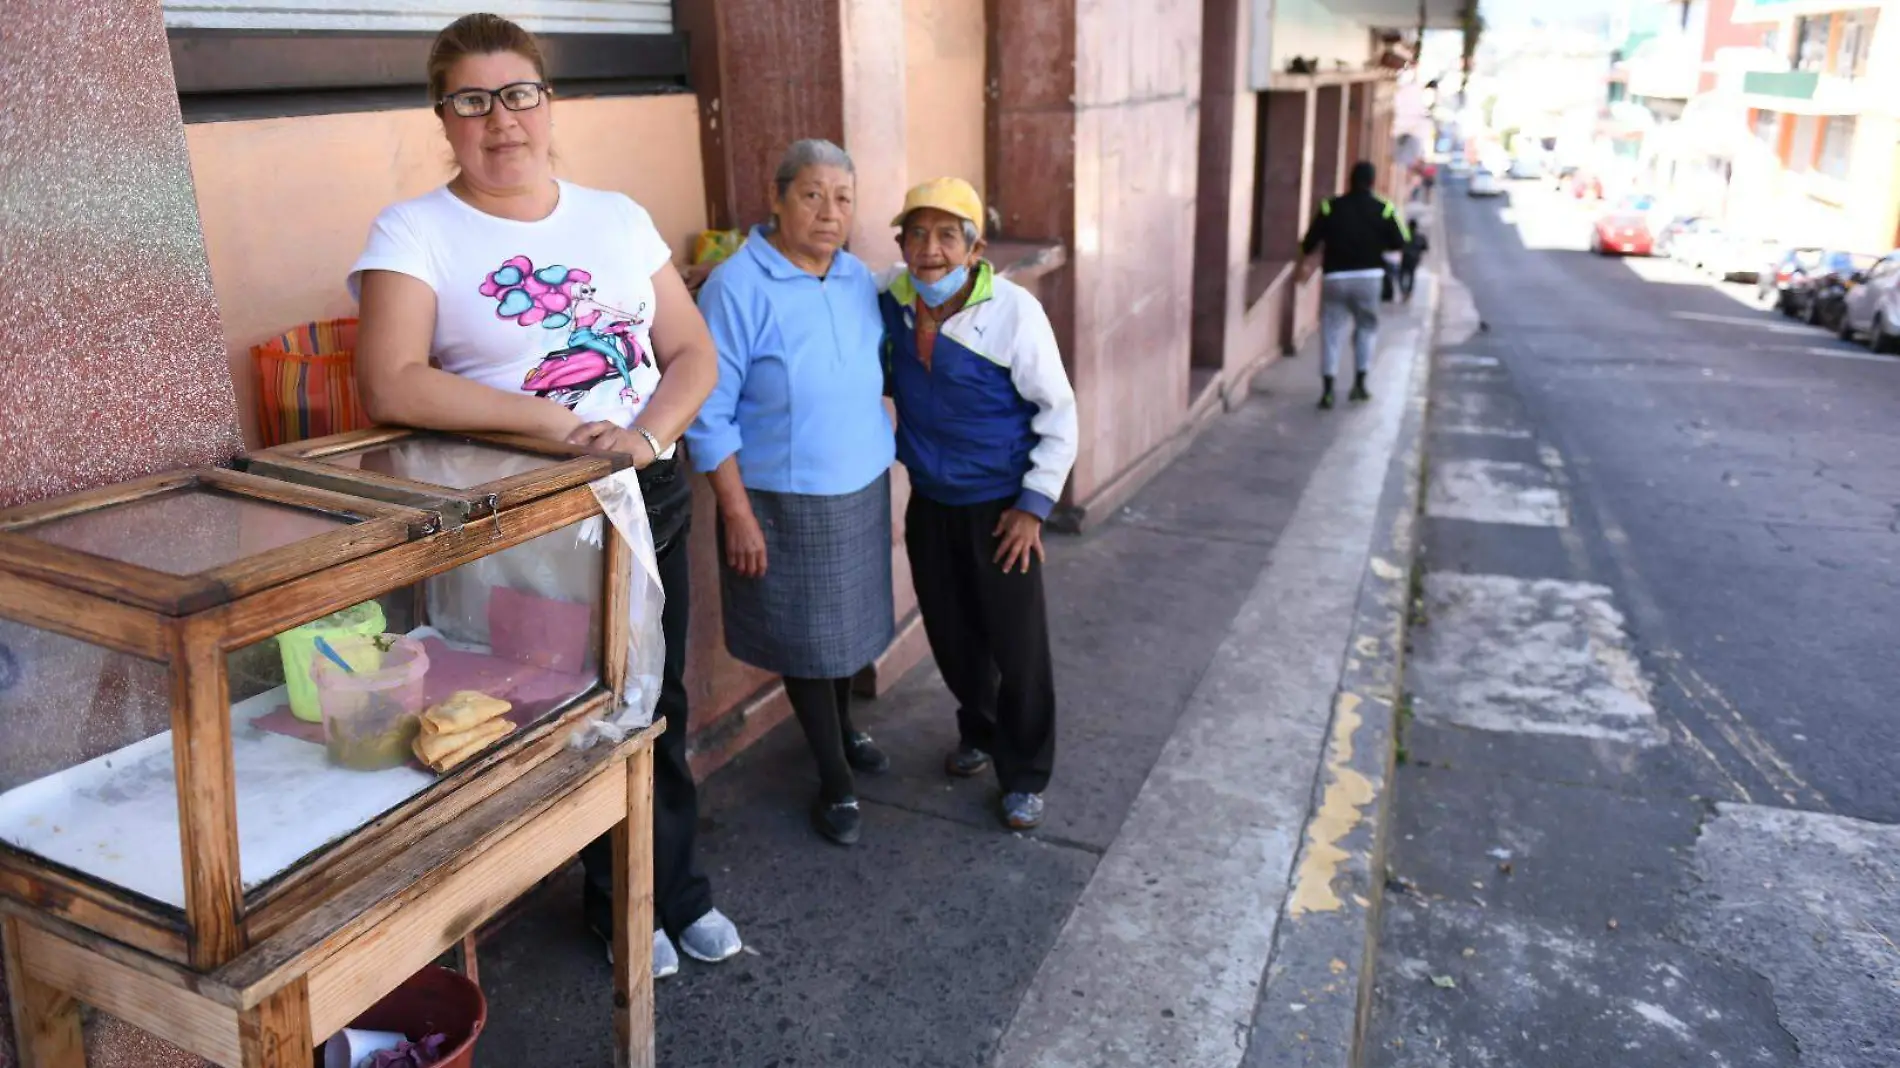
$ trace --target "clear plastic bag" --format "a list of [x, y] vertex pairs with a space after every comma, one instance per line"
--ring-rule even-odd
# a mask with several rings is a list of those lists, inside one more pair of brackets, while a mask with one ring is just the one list
[[664, 596], [651, 527], [636, 471], [627, 469], [589, 485], [615, 530], [631, 545], [633, 561], [627, 608], [630, 643], [626, 684], [614, 714], [604, 721], [596, 721], [591, 731], [577, 732], [571, 742], [580, 748], [603, 738], [617, 742], [652, 723], [661, 689], [666, 654], [662, 624]]

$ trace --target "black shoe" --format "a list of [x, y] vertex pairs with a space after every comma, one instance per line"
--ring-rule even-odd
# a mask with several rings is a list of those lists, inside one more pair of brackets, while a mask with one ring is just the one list
[[845, 744], [847, 762], [856, 771], [868, 774], [882, 774], [889, 770], [891, 762], [887, 754], [877, 747], [868, 733], [855, 732], [846, 737]]
[[860, 807], [854, 796], [838, 802], [828, 802], [821, 798], [814, 802], [811, 815], [813, 826], [821, 835], [834, 843], [846, 846], [856, 844], [860, 837]]
[[958, 748], [945, 759], [945, 770], [948, 775], [958, 778], [971, 778], [983, 774], [991, 765], [991, 759], [987, 753], [974, 747]]
[[1321, 410], [1332, 410], [1335, 405], [1334, 393], [1330, 389], [1322, 393], [1317, 406]]
[[1370, 400], [1371, 396], [1362, 379], [1354, 384], [1349, 395], [1350, 400], [1356, 402], [1361, 402]]

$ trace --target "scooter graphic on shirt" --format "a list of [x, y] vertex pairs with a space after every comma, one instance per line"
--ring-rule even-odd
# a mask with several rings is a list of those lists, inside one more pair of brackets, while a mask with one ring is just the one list
[[633, 370], [654, 364], [635, 331], [645, 324], [646, 303], [631, 314], [600, 301], [590, 271], [558, 265], [536, 269], [528, 257], [519, 254], [485, 277], [479, 291], [497, 301], [497, 315], [525, 327], [538, 326], [549, 331], [571, 326], [564, 347], [549, 353], [525, 377], [521, 390], [554, 400], [573, 410], [596, 387], [617, 376], [621, 382], [620, 399], [636, 405], [641, 399], [632, 382]]

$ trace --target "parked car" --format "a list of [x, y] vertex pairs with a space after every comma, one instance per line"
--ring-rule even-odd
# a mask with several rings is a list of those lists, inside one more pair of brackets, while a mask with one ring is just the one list
[[1846, 293], [1854, 284], [1854, 278], [1878, 262], [1879, 257], [1873, 255], [1826, 250], [1818, 254], [1816, 262], [1794, 273], [1785, 288], [1781, 290], [1778, 302], [1786, 314], [1799, 317], [1809, 324], [1834, 329], [1838, 327]]
[[1467, 192], [1470, 197], [1494, 197], [1502, 195], [1503, 189], [1495, 175], [1490, 169], [1481, 166], [1473, 171], [1468, 181]]
[[1825, 251], [1814, 247], [1791, 247], [1782, 249], [1756, 274], [1757, 298], [1765, 303], [1772, 303], [1775, 308], [1790, 316], [1796, 314], [1789, 298], [1790, 289], [1808, 272], [1821, 264]]
[[1642, 212], [1622, 210], [1609, 213], [1599, 218], [1594, 225], [1590, 245], [1591, 251], [1599, 255], [1628, 255], [1649, 256], [1653, 254], [1654, 242], [1646, 217]]
[[1658, 229], [1654, 236], [1654, 254], [1658, 256], [1672, 256], [1674, 242], [1680, 235], [1705, 221], [1703, 216], [1675, 216]]
[[1680, 230], [1671, 241], [1670, 250], [1674, 260], [1701, 271], [1713, 256], [1713, 246], [1726, 238], [1725, 230], [1714, 219], [1700, 219]]
[[1867, 270], [1854, 277], [1855, 284], [1845, 294], [1842, 314], [1837, 329], [1838, 336], [1848, 340], [1865, 333], [1869, 348], [1876, 352], [1900, 352], [1900, 250], [1884, 257]]
[[1700, 255], [1702, 270], [1721, 281], [1736, 281], [1746, 283], [1757, 283], [1765, 266], [1777, 260], [1783, 246], [1778, 240], [1745, 233], [1727, 231], [1718, 238], [1706, 243]]
[[1544, 167], [1541, 161], [1534, 157], [1522, 156], [1513, 157], [1506, 171], [1506, 177], [1512, 180], [1535, 180], [1544, 176]]

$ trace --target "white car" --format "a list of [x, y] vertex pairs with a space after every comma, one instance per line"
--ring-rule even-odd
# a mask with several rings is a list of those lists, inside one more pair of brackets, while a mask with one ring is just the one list
[[1467, 192], [1470, 197], [1494, 197], [1502, 195], [1503, 189], [1495, 174], [1487, 168], [1479, 167], [1472, 174], [1468, 181]]
[[1869, 348], [1876, 352], [1900, 352], [1900, 251], [1894, 251], [1854, 277], [1857, 283], [1846, 292], [1838, 333], [1841, 338], [1848, 339], [1865, 334]]

